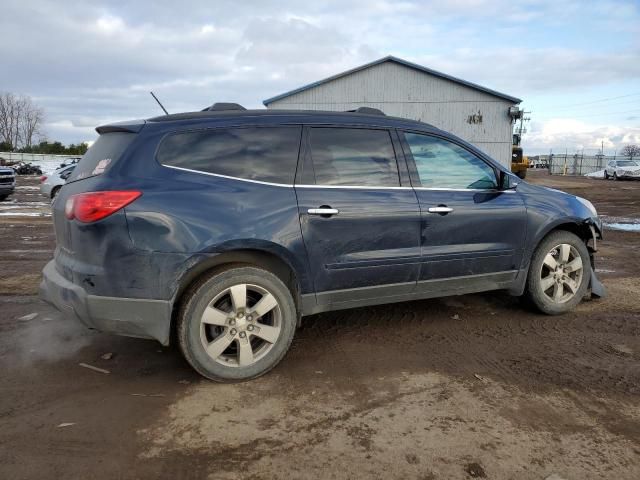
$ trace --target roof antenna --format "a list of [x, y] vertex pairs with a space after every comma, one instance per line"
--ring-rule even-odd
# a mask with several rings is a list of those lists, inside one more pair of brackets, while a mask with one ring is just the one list
[[165, 115], [169, 115], [169, 114], [165, 108], [152, 91], [150, 91], [150, 93], [155, 100], [162, 109], [164, 111]]

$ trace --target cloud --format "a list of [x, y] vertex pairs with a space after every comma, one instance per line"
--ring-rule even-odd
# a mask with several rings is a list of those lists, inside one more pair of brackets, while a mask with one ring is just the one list
[[564, 152], [566, 148], [570, 153], [583, 150], [587, 153], [593, 153], [600, 150], [602, 145], [612, 154], [614, 149], [618, 149], [627, 144], [640, 144], [640, 127], [626, 127], [610, 125], [592, 125], [576, 119], [568, 118], [555, 118], [542, 122], [532, 122], [530, 129], [523, 142], [524, 150], [530, 154], [548, 153], [550, 149], [559, 152]]
[[[217, 101], [235, 101], [250, 107], [261, 107], [261, 100], [386, 55], [391, 54], [524, 98], [549, 92], [558, 94], [595, 85], [613, 85], [640, 80], [639, 8], [635, 2], [603, 1], [586, 8], [579, 1], [532, 0], [522, 3], [504, 0], [454, 0], [447, 2], [372, 0], [328, 0], [323, 2], [206, 0], [120, 2], [105, 0], [70, 0], [63, 3], [46, 0], [4, 0], [0, 28], [2, 32], [0, 83], [2, 89], [30, 95], [46, 109], [49, 137], [69, 142], [94, 138], [89, 127], [118, 119], [151, 117], [161, 112], [148, 93], [152, 89], [170, 111], [196, 110]], [[603, 29], [614, 30], [616, 35], [603, 35]]]

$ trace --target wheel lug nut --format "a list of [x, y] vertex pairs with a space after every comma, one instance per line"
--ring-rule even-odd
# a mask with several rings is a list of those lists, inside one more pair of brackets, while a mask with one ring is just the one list
[[236, 335], [237, 331], [235, 328], [233, 328], [230, 330], [230, 334], [232, 335]]
[[242, 338], [245, 338], [246, 334], [245, 332], [240, 332], [239, 336]]
[[247, 318], [248, 321], [252, 321], [253, 317], [250, 315], [248, 315]]
[[233, 326], [236, 324], [235, 320], [233, 319], [232, 318], [229, 322], [230, 325]]
[[254, 327], [253, 325], [248, 325], [247, 330], [252, 331], [253, 331]]

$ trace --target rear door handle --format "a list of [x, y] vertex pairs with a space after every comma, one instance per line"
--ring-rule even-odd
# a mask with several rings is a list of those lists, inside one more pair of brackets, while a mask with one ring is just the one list
[[312, 208], [308, 209], [308, 214], [313, 215], [328, 216], [337, 215], [340, 211], [337, 209], [326, 207], [321, 207], [319, 208]]
[[437, 213], [443, 215], [445, 215], [451, 212], [455, 209], [449, 207], [443, 206], [438, 206], [436, 207], [429, 207], [428, 210], [429, 213]]

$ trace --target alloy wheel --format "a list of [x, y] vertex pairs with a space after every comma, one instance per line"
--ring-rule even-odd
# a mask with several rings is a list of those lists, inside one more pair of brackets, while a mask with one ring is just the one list
[[237, 284], [226, 289], [214, 297], [203, 312], [200, 323], [200, 338], [207, 354], [218, 363], [232, 367], [245, 367], [253, 364], [265, 356], [273, 347], [280, 335], [282, 326], [282, 311], [275, 296], [263, 287], [251, 284]]
[[556, 303], [565, 303], [573, 298], [581, 285], [583, 274], [583, 265], [581, 256], [577, 249], [569, 244], [563, 243], [550, 250], [545, 257], [540, 271], [541, 287], [545, 295], [552, 301]]

